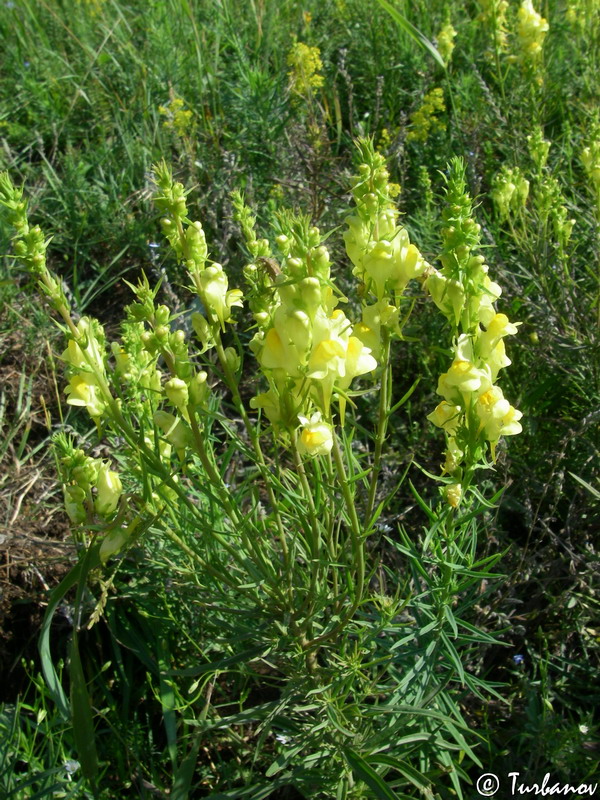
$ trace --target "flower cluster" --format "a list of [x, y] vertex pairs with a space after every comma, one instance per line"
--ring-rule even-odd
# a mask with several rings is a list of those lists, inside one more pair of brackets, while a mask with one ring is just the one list
[[443, 90], [438, 87], [429, 91], [425, 96], [421, 105], [410, 117], [411, 127], [407, 136], [408, 140], [420, 142], [426, 142], [430, 135], [435, 132], [445, 130], [445, 123], [439, 119], [438, 114], [444, 113], [446, 109], [444, 99]]
[[106, 0], [77, 0], [77, 4], [82, 7], [87, 11], [94, 17], [101, 15], [104, 11]]
[[58, 451], [60, 468], [67, 514], [73, 523], [78, 524], [88, 521], [95, 514], [103, 520], [109, 520], [116, 512], [123, 489], [118, 473], [110, 468], [109, 464], [101, 459], [94, 459], [87, 456], [83, 450], [75, 448], [67, 437], [59, 434], [54, 440]]
[[572, 25], [579, 34], [591, 29], [598, 23], [598, 19], [600, 15], [600, 3], [596, 0], [567, 0], [565, 12], [565, 16], [570, 25]]
[[194, 130], [194, 123], [193, 112], [185, 107], [183, 99], [173, 96], [167, 105], [158, 107], [159, 114], [165, 118], [163, 122], [163, 127], [174, 132], [178, 136], [182, 138], [193, 134]]
[[473, 467], [483, 456], [486, 441], [490, 443], [493, 459], [497, 443], [501, 436], [517, 434], [521, 431], [521, 413], [506, 400], [501, 389], [495, 382], [500, 371], [511, 363], [506, 355], [504, 337], [517, 333], [517, 325], [510, 322], [505, 315], [496, 311], [494, 304], [502, 292], [500, 287], [490, 279], [483, 257], [471, 253], [479, 242], [480, 226], [473, 220], [471, 201], [465, 190], [465, 170], [462, 162], [456, 158], [451, 165], [447, 189], [447, 207], [443, 215], [446, 225], [442, 231], [444, 246], [441, 258], [442, 270], [429, 269], [425, 284], [437, 306], [447, 318], [455, 331], [452, 362], [448, 370], [439, 378], [437, 392], [443, 399], [427, 418], [446, 432], [447, 446], [444, 470], [453, 479], [446, 491], [447, 500], [454, 508], [459, 504], [463, 490], [468, 485]]
[[[337, 399], [343, 424], [347, 394], [353, 379], [374, 370], [378, 364], [370, 351], [355, 334], [352, 323], [337, 306], [340, 300], [330, 276], [330, 258], [319, 231], [307, 218], [283, 214], [280, 221], [281, 231], [276, 241], [281, 261], [262, 255], [243, 270], [250, 285], [249, 301], [258, 329], [250, 346], [269, 385], [268, 391], [261, 393], [251, 401], [251, 408], [262, 409], [277, 432], [295, 431], [299, 417], [303, 428], [299, 440], [301, 452], [314, 455], [322, 454], [331, 447], [332, 399]], [[254, 240], [250, 237], [249, 250]]]
[[451, 23], [446, 23], [441, 29], [437, 36], [437, 48], [445, 64], [449, 64], [455, 47], [454, 40], [457, 35], [457, 33]]
[[596, 196], [597, 212], [598, 217], [600, 220], [600, 126], [596, 125], [593, 130], [590, 145], [584, 148], [581, 154], [581, 158], [585, 172], [590, 182], [592, 189]]
[[530, 184], [518, 167], [512, 168], [504, 166], [493, 179], [491, 196], [500, 220], [505, 221], [511, 214], [515, 215], [524, 209], [529, 193]]
[[527, 141], [529, 154], [536, 167], [537, 173], [541, 174], [547, 162], [550, 149], [550, 142], [544, 138], [543, 130], [539, 126], [534, 129], [532, 134], [527, 136]]
[[556, 239], [561, 250], [565, 248], [571, 236], [575, 222], [574, 218], [569, 218], [567, 209], [560, 185], [557, 179], [550, 175], [545, 175], [539, 181], [536, 187], [535, 193], [536, 209], [544, 226], [551, 222]]
[[[154, 411], [159, 403], [161, 389], [161, 373], [157, 366], [159, 350], [153, 347], [155, 338], [146, 328], [142, 320], [129, 311], [138, 305], [134, 303], [127, 308], [128, 318], [121, 324], [121, 341], [111, 342], [111, 351], [115, 362], [114, 373], [121, 387], [121, 394], [126, 397], [128, 405], [140, 419], [145, 409]], [[159, 307], [157, 311], [159, 320], [165, 318], [165, 307]], [[145, 291], [150, 289], [143, 277], [139, 284]], [[140, 287], [134, 287], [134, 292], [138, 292]]]
[[479, 18], [491, 31], [495, 49], [501, 51], [506, 50], [508, 42], [507, 15], [509, 4], [507, 0], [480, 0], [480, 4], [482, 8]]
[[38, 225], [30, 226], [27, 214], [27, 203], [23, 198], [23, 190], [13, 186], [8, 173], [0, 173], [0, 203], [6, 210], [7, 223], [16, 231], [13, 237], [13, 250], [15, 255], [23, 264], [30, 274], [38, 280], [38, 286], [55, 310], [60, 310], [66, 308], [67, 302], [60, 280], [48, 270], [46, 263], [46, 250], [50, 240], [45, 240], [42, 230]]
[[106, 379], [106, 353], [104, 332], [102, 327], [95, 319], [84, 317], [77, 323], [78, 338], [69, 339], [67, 347], [61, 357], [67, 366], [67, 375], [69, 383], [65, 390], [68, 405], [85, 407], [94, 421], [98, 422], [106, 410], [107, 404]]
[[399, 185], [391, 183], [384, 156], [374, 150], [372, 140], [359, 140], [358, 145], [360, 162], [357, 173], [352, 182], [356, 213], [346, 218], [347, 230], [344, 235], [347, 253], [353, 265], [353, 273], [362, 283], [361, 293], [364, 301], [361, 322], [355, 328], [356, 334], [377, 358], [380, 354], [383, 330], [393, 333], [399, 333], [398, 324], [401, 295], [410, 280], [419, 277], [425, 271], [426, 263], [416, 246], [410, 242], [408, 233], [404, 227], [398, 225], [398, 212], [394, 200], [400, 190]]
[[518, 23], [517, 32], [519, 51], [517, 58], [521, 63], [535, 65], [541, 58], [544, 39], [549, 29], [548, 22], [534, 8], [531, 0], [522, 0], [518, 13]]
[[307, 45], [301, 42], [295, 42], [287, 56], [287, 63], [291, 68], [288, 74], [292, 93], [298, 96], [303, 97], [311, 94], [313, 90], [322, 87], [324, 83], [324, 79], [320, 72], [323, 67], [319, 47]]
[[[155, 166], [155, 177], [157, 188], [154, 200], [157, 207], [165, 216], [161, 220], [163, 231], [177, 257], [184, 265], [193, 284], [192, 289], [198, 296], [204, 307], [206, 318], [197, 319], [195, 326], [200, 330], [204, 330], [207, 337], [211, 328], [216, 325], [225, 331], [225, 323], [231, 321], [233, 308], [242, 306], [243, 293], [238, 289], [229, 290], [228, 279], [220, 263], [213, 262], [207, 266], [208, 252], [204, 233], [200, 221], [188, 222], [187, 216], [186, 194], [182, 183], [174, 182], [170, 171], [164, 162]], [[202, 343], [208, 345], [207, 340]]]

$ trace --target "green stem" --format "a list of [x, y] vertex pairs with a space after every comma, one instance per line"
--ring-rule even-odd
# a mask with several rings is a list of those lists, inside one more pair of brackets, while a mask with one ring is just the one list
[[[203, 467], [209, 479], [218, 492], [221, 501], [230, 518], [237, 527], [247, 552], [254, 554], [257, 564], [265, 577], [272, 581], [271, 585], [276, 586], [275, 576], [273, 571], [265, 561], [262, 548], [249, 538], [245, 530], [246, 522], [240, 515], [231, 500], [229, 493], [219, 472], [213, 463], [206, 449], [195, 415], [192, 403], [188, 407], [188, 414], [196, 448]], [[230, 545], [226, 544], [228, 551], [236, 552]]]
[[378, 420], [375, 447], [373, 466], [371, 473], [370, 485], [364, 524], [367, 530], [373, 513], [376, 497], [378, 480], [381, 468], [381, 460], [389, 417], [391, 390], [391, 369], [390, 358], [391, 338], [387, 327], [382, 327], [382, 360], [383, 370], [381, 379]]
[[262, 478], [276, 523], [286, 574], [288, 578], [288, 584], [291, 588], [291, 565], [286, 536], [284, 530], [278, 505], [272, 486], [257, 432], [248, 415], [243, 402], [235, 376], [231, 372], [220, 337], [220, 331], [216, 330], [214, 335], [216, 350], [225, 378], [226, 383], [232, 394], [236, 409], [241, 417], [253, 448], [257, 461], [257, 465]]
[[[315, 507], [311, 489], [307, 477], [303, 462], [298, 450], [297, 431], [293, 430], [291, 435], [293, 456], [296, 469], [298, 475], [302, 486], [304, 496], [308, 507], [308, 515], [310, 524], [311, 536], [310, 549], [311, 547], [311, 577], [309, 593], [307, 598], [309, 610], [314, 606], [314, 600], [318, 578], [319, 568], [319, 560], [321, 545], [320, 531]], [[310, 616], [310, 612], [306, 612], [306, 617]]]
[[211, 574], [211, 575], [237, 591], [239, 586], [229, 575], [216, 569], [206, 561], [188, 545], [173, 531], [169, 527], [163, 527], [164, 535], [176, 545], [181, 551], [185, 553], [194, 561], [200, 565], [202, 569]]
[[[134, 430], [125, 419], [118, 403], [113, 396], [104, 375], [97, 369], [98, 365], [90, 358], [86, 348], [81, 348], [84, 357], [94, 373], [117, 430], [122, 434], [131, 448], [139, 453], [154, 467], [165, 473], [164, 465], [145, 444], [140, 442]], [[207, 456], [196, 423], [195, 440], [199, 446], [199, 455], [207, 473], [217, 488], [223, 483]], [[221, 534], [211, 531], [213, 537], [239, 565], [248, 568], [237, 549], [231, 546]], [[165, 483], [176, 492], [179, 498], [197, 515], [197, 511], [180, 485], [172, 479], [170, 475], [165, 475]], [[76, 342], [80, 341], [82, 337], [71, 317], [69, 309], [61, 306], [58, 310], [70, 329]], [[243, 524], [239, 519], [236, 510], [229, 501], [229, 498], [222, 493], [222, 499], [232, 519], [243, 529]], [[193, 409], [191, 409], [190, 419], [193, 420]]]
[[361, 540], [361, 531], [355, 504], [346, 474], [344, 464], [337, 437], [334, 431], [332, 452], [337, 474], [349, 519], [350, 525], [350, 536], [354, 568], [355, 586], [354, 599], [350, 608], [337, 625], [332, 629], [307, 643], [306, 647], [311, 649], [330, 638], [337, 635], [354, 615], [362, 601], [364, 591], [365, 573], [365, 559], [364, 544]]

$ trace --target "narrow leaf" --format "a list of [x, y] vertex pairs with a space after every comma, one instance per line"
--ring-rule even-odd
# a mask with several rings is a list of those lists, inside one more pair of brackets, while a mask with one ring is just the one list
[[437, 63], [445, 70], [446, 66], [438, 51], [430, 41], [395, 8], [386, 0], [378, 0], [379, 4], [388, 12], [402, 30], [406, 32], [410, 37], [422, 47], [427, 50]]
[[98, 773], [98, 763], [91, 703], [83, 670], [79, 652], [77, 631], [73, 631], [70, 649], [70, 695], [71, 699], [73, 736], [83, 776], [93, 783]]
[[364, 759], [358, 753], [348, 748], [344, 748], [344, 754], [355, 776], [364, 782], [373, 792], [375, 797], [381, 800], [398, 800], [397, 796], [393, 791]]

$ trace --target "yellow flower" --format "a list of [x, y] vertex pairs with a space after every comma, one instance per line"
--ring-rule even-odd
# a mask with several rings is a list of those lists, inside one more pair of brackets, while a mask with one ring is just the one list
[[[351, 383], [354, 378], [375, 370], [377, 366], [377, 362], [371, 354], [370, 349], [364, 345], [360, 339], [352, 335], [348, 340], [347, 350], [345, 356], [345, 373], [336, 383], [336, 387], [343, 392], [349, 388]], [[343, 427], [345, 417], [346, 399], [345, 394], [339, 394], [340, 420]]]
[[416, 246], [410, 243], [408, 232], [403, 228], [399, 228], [391, 240], [383, 239], [371, 242], [365, 247], [362, 257], [362, 264], [364, 271], [371, 279], [375, 285], [375, 293], [380, 300], [384, 297], [386, 286], [392, 291], [402, 291], [410, 279], [415, 278], [422, 274], [425, 268], [425, 262]]
[[369, 241], [369, 232], [367, 227], [359, 216], [352, 215], [345, 219], [348, 228], [343, 235], [347, 254], [355, 268], [353, 272], [358, 278], [363, 279], [364, 268], [362, 265], [362, 254], [364, 249]]
[[444, 397], [449, 403], [458, 405], [463, 401], [469, 405], [471, 395], [481, 393], [491, 386], [491, 377], [489, 368], [478, 369], [472, 362], [458, 359], [453, 362], [448, 372], [441, 375], [438, 384], [437, 393]]
[[311, 339], [311, 332], [310, 319], [305, 312], [297, 309], [289, 311], [287, 307], [279, 305], [273, 316], [273, 326], [266, 334], [260, 359], [262, 366], [268, 369], [282, 369], [291, 377], [299, 377], [301, 373], [301, 368], [306, 365]]
[[457, 34], [457, 33], [451, 23], [448, 23], [442, 27], [437, 37], [438, 45], [438, 50], [445, 64], [450, 62], [455, 45], [453, 41]]
[[543, 41], [549, 29], [548, 23], [533, 7], [532, 0], [523, 0], [518, 12], [518, 34], [521, 51], [521, 61], [535, 61], [541, 56]]
[[398, 333], [399, 308], [390, 304], [385, 298], [371, 305], [363, 307], [362, 321], [354, 326], [353, 333], [370, 351], [373, 358], [377, 359], [380, 355], [381, 343], [381, 330], [383, 326], [394, 332]]
[[71, 377], [65, 391], [68, 396], [67, 401], [68, 405], [81, 406], [85, 406], [92, 418], [100, 418], [105, 410], [106, 406], [102, 398], [102, 395], [95, 378], [92, 374], [82, 373]]
[[590, 146], [584, 148], [581, 154], [581, 159], [586, 173], [596, 190], [600, 191], [600, 130], [595, 130], [594, 137]]
[[291, 69], [288, 74], [292, 92], [302, 96], [310, 95], [313, 89], [322, 87], [325, 79], [319, 73], [323, 66], [320, 56], [320, 51], [318, 47], [312, 47], [300, 42], [296, 42], [288, 53], [287, 62]]
[[102, 328], [96, 321], [83, 316], [76, 325], [80, 339], [77, 341], [70, 339], [66, 349], [62, 354], [61, 358], [71, 366], [77, 369], [86, 368], [95, 370], [102, 375], [105, 371], [102, 346], [99, 340], [104, 336]]
[[105, 464], [101, 464], [98, 471], [98, 476], [96, 484], [97, 494], [94, 501], [94, 507], [97, 514], [102, 517], [110, 517], [115, 511], [122, 493], [122, 485], [118, 473], [112, 470]]
[[421, 142], [425, 142], [431, 133], [437, 130], [445, 130], [445, 125], [437, 116], [438, 113], [443, 113], [446, 109], [444, 99], [443, 90], [438, 87], [431, 90], [425, 96], [419, 109], [412, 113], [410, 118], [411, 124], [411, 128], [406, 139]]
[[442, 401], [427, 417], [433, 424], [446, 430], [449, 434], [453, 435], [459, 426], [462, 410], [461, 406]]
[[491, 373], [491, 380], [495, 381], [500, 370], [509, 366], [512, 362], [506, 355], [505, 346], [502, 338], [495, 346], [486, 358], [486, 362], [490, 369]]
[[325, 455], [330, 452], [333, 446], [333, 433], [331, 425], [321, 421], [321, 413], [314, 413], [309, 421], [306, 417], [300, 416], [299, 419], [303, 426], [301, 434], [298, 442], [298, 450], [300, 454], [310, 456]]
[[435, 304], [447, 318], [457, 325], [460, 320], [464, 305], [465, 299], [465, 294], [463, 288], [459, 282], [451, 278], [445, 276], [435, 268], [431, 268], [428, 276], [425, 281], [425, 287], [429, 292]]
[[231, 317], [231, 311], [233, 307], [243, 305], [242, 301], [243, 295], [240, 290], [228, 290], [228, 280], [222, 266], [218, 262], [200, 271], [199, 280], [199, 288], [202, 301], [209, 316], [218, 320], [223, 330], [225, 324]]
[[460, 504], [462, 497], [462, 486], [457, 483], [448, 485], [445, 489], [445, 493], [446, 499], [449, 505], [453, 508], [457, 508]]
[[496, 313], [486, 326], [486, 330], [481, 333], [478, 339], [478, 350], [481, 357], [486, 360], [505, 336], [514, 335], [518, 332], [518, 324], [511, 323], [506, 315], [501, 313]]
[[62, 354], [60, 358], [73, 367], [79, 369], [87, 367], [87, 363], [81, 349], [74, 339], [68, 341], [67, 347]]
[[167, 118], [163, 122], [163, 126], [167, 129], [172, 130], [180, 137], [192, 134], [194, 129], [193, 112], [185, 107], [184, 101], [181, 98], [173, 97], [167, 106], [158, 106], [159, 114]]
[[[496, 314], [494, 303], [502, 294], [502, 289], [497, 283], [491, 280], [487, 274], [484, 274], [482, 282], [482, 291], [477, 300], [477, 314], [482, 325], [487, 326]], [[484, 272], [487, 273], [488, 267], [484, 264], [485, 268]]]
[[479, 396], [476, 403], [476, 411], [480, 420], [481, 428], [484, 432], [487, 439], [492, 442], [496, 442], [501, 436], [518, 434], [523, 430], [519, 421], [522, 417], [522, 413], [509, 404], [508, 400], [504, 398], [502, 390], [498, 386], [493, 386]]
[[344, 374], [339, 381], [337, 385], [343, 389], [347, 389], [354, 378], [372, 371], [377, 368], [377, 362], [371, 354], [369, 348], [364, 346], [363, 342], [358, 338], [354, 336], [350, 336], [348, 340], [345, 356]]
[[315, 382], [315, 388], [324, 411], [328, 415], [331, 396], [335, 386], [344, 389], [348, 388], [353, 378], [375, 369], [378, 364], [360, 340], [352, 335], [352, 326], [342, 311], [338, 309], [329, 318], [322, 312], [316, 315], [313, 330], [313, 348], [309, 358], [307, 376]]
[[123, 375], [128, 373], [130, 365], [130, 357], [122, 346], [117, 342], [112, 342], [111, 349], [115, 359], [115, 371], [120, 374]]

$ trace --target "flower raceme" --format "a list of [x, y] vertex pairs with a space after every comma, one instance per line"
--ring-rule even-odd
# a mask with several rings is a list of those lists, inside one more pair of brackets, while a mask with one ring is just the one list
[[[278, 432], [297, 427], [298, 414], [307, 420], [319, 412], [324, 424], [330, 425], [332, 418], [332, 400], [336, 398], [339, 408], [340, 420], [343, 425], [348, 394], [354, 379], [376, 370], [381, 324], [397, 321], [397, 309], [381, 302], [381, 314], [371, 314], [367, 322], [353, 324], [337, 306], [342, 299], [331, 279], [329, 254], [317, 229], [305, 218], [283, 213], [280, 219], [281, 231], [275, 240], [280, 260], [273, 258], [266, 240], [258, 240], [253, 229], [254, 219], [238, 193], [234, 198], [237, 219], [243, 230], [248, 251], [255, 260], [245, 267], [244, 273], [250, 285], [248, 298], [258, 329], [250, 345], [269, 384], [269, 389], [252, 399], [251, 407], [262, 410]], [[393, 239], [399, 233], [395, 243], [388, 242], [388, 257], [383, 252], [366, 252], [366, 246], [379, 244], [370, 235], [366, 225], [370, 212], [366, 212], [355, 221], [356, 235], [352, 236], [352, 221], [346, 242], [350, 253], [353, 247], [355, 272], [383, 292], [385, 283], [396, 283], [395, 288], [400, 291], [409, 279], [398, 280], [398, 258], [408, 260], [406, 254], [410, 246], [404, 231], [395, 226], [396, 212], [390, 210], [379, 217], [379, 232]], [[378, 178], [380, 188], [387, 191], [387, 171], [381, 169]], [[318, 449], [302, 445], [302, 438], [299, 446], [304, 454], [320, 454]], [[385, 264], [383, 278], [377, 272], [375, 262], [391, 261], [395, 264]]]
[[391, 183], [384, 157], [374, 149], [372, 140], [364, 139], [357, 142], [360, 161], [357, 174], [353, 179], [353, 194], [356, 211], [345, 219], [348, 228], [344, 234], [346, 251], [353, 265], [353, 273], [363, 284], [362, 320], [354, 328], [355, 334], [369, 349], [374, 358], [379, 358], [384, 334], [399, 334], [399, 316], [401, 295], [410, 280], [420, 278], [425, 272], [428, 265], [415, 245], [411, 243], [407, 230], [398, 224], [399, 213], [394, 201], [400, 190], [398, 185]]
[[506, 354], [504, 339], [517, 333], [519, 323], [512, 323], [505, 314], [496, 312], [495, 301], [501, 296], [501, 288], [490, 279], [483, 257], [471, 254], [479, 239], [479, 227], [472, 218], [472, 205], [466, 190], [464, 165], [459, 159], [451, 163], [447, 192], [447, 207], [444, 214], [446, 225], [442, 232], [444, 247], [441, 257], [442, 270], [428, 268], [424, 282], [434, 301], [447, 318], [454, 332], [453, 359], [449, 369], [439, 377], [437, 392], [443, 399], [428, 417], [433, 424], [443, 429], [446, 435], [447, 445], [443, 470], [455, 481], [445, 489], [446, 500], [453, 508], [459, 505], [475, 465], [483, 456], [485, 444], [489, 443], [493, 459], [496, 446], [501, 436], [520, 434], [522, 414], [508, 402], [495, 382], [500, 371], [512, 363]]
[[[252, 261], [243, 271], [249, 286], [245, 297], [257, 327], [249, 346], [266, 381], [266, 388], [252, 399], [249, 406], [264, 413], [277, 436], [296, 443], [300, 456], [317, 457], [329, 454], [335, 443], [334, 425], [336, 413], [342, 426], [355, 379], [373, 373], [380, 364], [391, 381], [390, 340], [398, 334], [403, 292], [411, 279], [420, 279], [454, 329], [453, 361], [437, 383], [441, 401], [429, 417], [447, 436], [445, 467], [455, 484], [451, 500], [458, 505], [469, 483], [465, 478], [488, 441], [493, 452], [499, 437], [520, 432], [520, 412], [511, 406], [496, 383], [499, 372], [510, 364], [503, 340], [518, 328], [494, 308], [501, 288], [490, 279], [482, 257], [470, 254], [478, 239], [479, 227], [471, 217], [470, 199], [460, 191], [460, 179], [449, 180], [449, 211], [445, 214], [444, 243], [440, 271], [429, 266], [398, 220], [399, 213], [393, 199], [399, 192], [371, 141], [358, 142], [360, 162], [352, 187], [356, 210], [346, 219], [345, 245], [356, 277], [360, 280], [361, 319], [354, 323], [339, 306], [345, 300], [332, 279], [329, 252], [318, 229], [307, 218], [285, 212], [279, 215], [274, 257], [269, 240], [256, 238], [253, 217], [239, 196], [233, 202]], [[192, 315], [192, 327], [201, 347], [194, 352], [167, 307], [155, 303], [156, 292], [143, 277], [134, 289], [135, 300], [128, 308], [121, 339], [107, 350], [103, 330], [95, 320], [68, 321], [71, 338], [61, 357], [67, 366], [67, 403], [86, 408], [93, 419], [117, 430], [125, 423], [121, 413], [127, 403], [152, 436], [139, 438], [150, 451], [158, 441], [157, 457], [167, 465], [174, 453], [184, 462], [188, 448], [201, 448], [210, 392], [207, 372], [200, 368], [195, 357], [213, 349], [235, 402], [242, 404], [237, 385], [242, 348], [225, 347], [221, 336], [229, 330], [235, 308], [242, 306], [242, 291], [231, 288], [222, 265], [210, 261], [202, 225], [188, 220], [185, 190], [162, 164], [156, 170], [156, 203], [163, 216], [161, 225], [177, 259], [186, 267], [191, 285], [203, 307]], [[122, 489], [118, 475], [106, 465], [96, 466], [94, 482], [83, 485], [69, 477], [65, 482], [65, 500], [73, 519], [82, 522], [92, 507], [104, 519], [115, 513]], [[385, 439], [386, 409], [382, 402], [377, 436]]]
[[69, 383], [65, 390], [68, 405], [86, 407], [91, 417], [96, 420], [100, 419], [106, 410], [107, 398], [105, 389], [106, 383], [106, 370], [104, 356], [104, 333], [102, 328], [95, 320], [84, 317], [78, 322], [76, 329], [79, 336], [77, 340], [71, 339], [61, 357], [63, 361], [67, 364]]
[[[331, 403], [334, 396], [338, 397], [341, 420], [343, 424], [347, 392], [353, 379], [376, 369], [377, 363], [370, 350], [354, 333], [354, 327], [342, 310], [336, 307], [340, 299], [331, 280], [328, 249], [322, 245], [319, 231], [305, 219], [290, 215], [280, 222], [287, 231], [276, 237], [283, 259], [260, 278], [257, 272], [258, 264], [250, 265], [244, 270], [255, 291], [248, 296], [259, 329], [251, 343], [251, 348], [269, 384], [269, 390], [256, 396], [250, 403], [253, 408], [263, 410], [269, 420], [277, 429], [296, 427], [299, 414], [304, 418], [318, 412], [329, 425], [332, 416]], [[305, 446], [303, 453], [311, 455], [311, 448]], [[262, 295], [260, 303], [255, 296], [257, 289]]]
[[518, 27], [517, 32], [520, 49], [519, 59], [525, 63], [533, 63], [539, 60], [541, 56], [543, 43], [549, 28], [548, 22], [534, 9], [532, 0], [523, 0], [518, 12]]
[[448, 65], [451, 59], [455, 47], [454, 40], [458, 34], [450, 22], [447, 22], [441, 29], [437, 36], [437, 42], [438, 50], [445, 64]]
[[69, 438], [61, 433], [55, 437], [55, 443], [59, 456], [60, 471], [63, 482], [63, 489], [66, 511], [73, 524], [81, 524], [87, 521], [92, 512], [102, 519], [107, 520], [115, 515], [123, 490], [118, 472], [111, 469], [109, 464], [101, 459], [94, 459], [87, 456], [83, 450], [75, 448]]
[[519, 168], [509, 168], [505, 166], [501, 170], [494, 178], [491, 196], [501, 221], [506, 220], [511, 213], [516, 214], [524, 208], [529, 194], [529, 182], [524, 176]]

